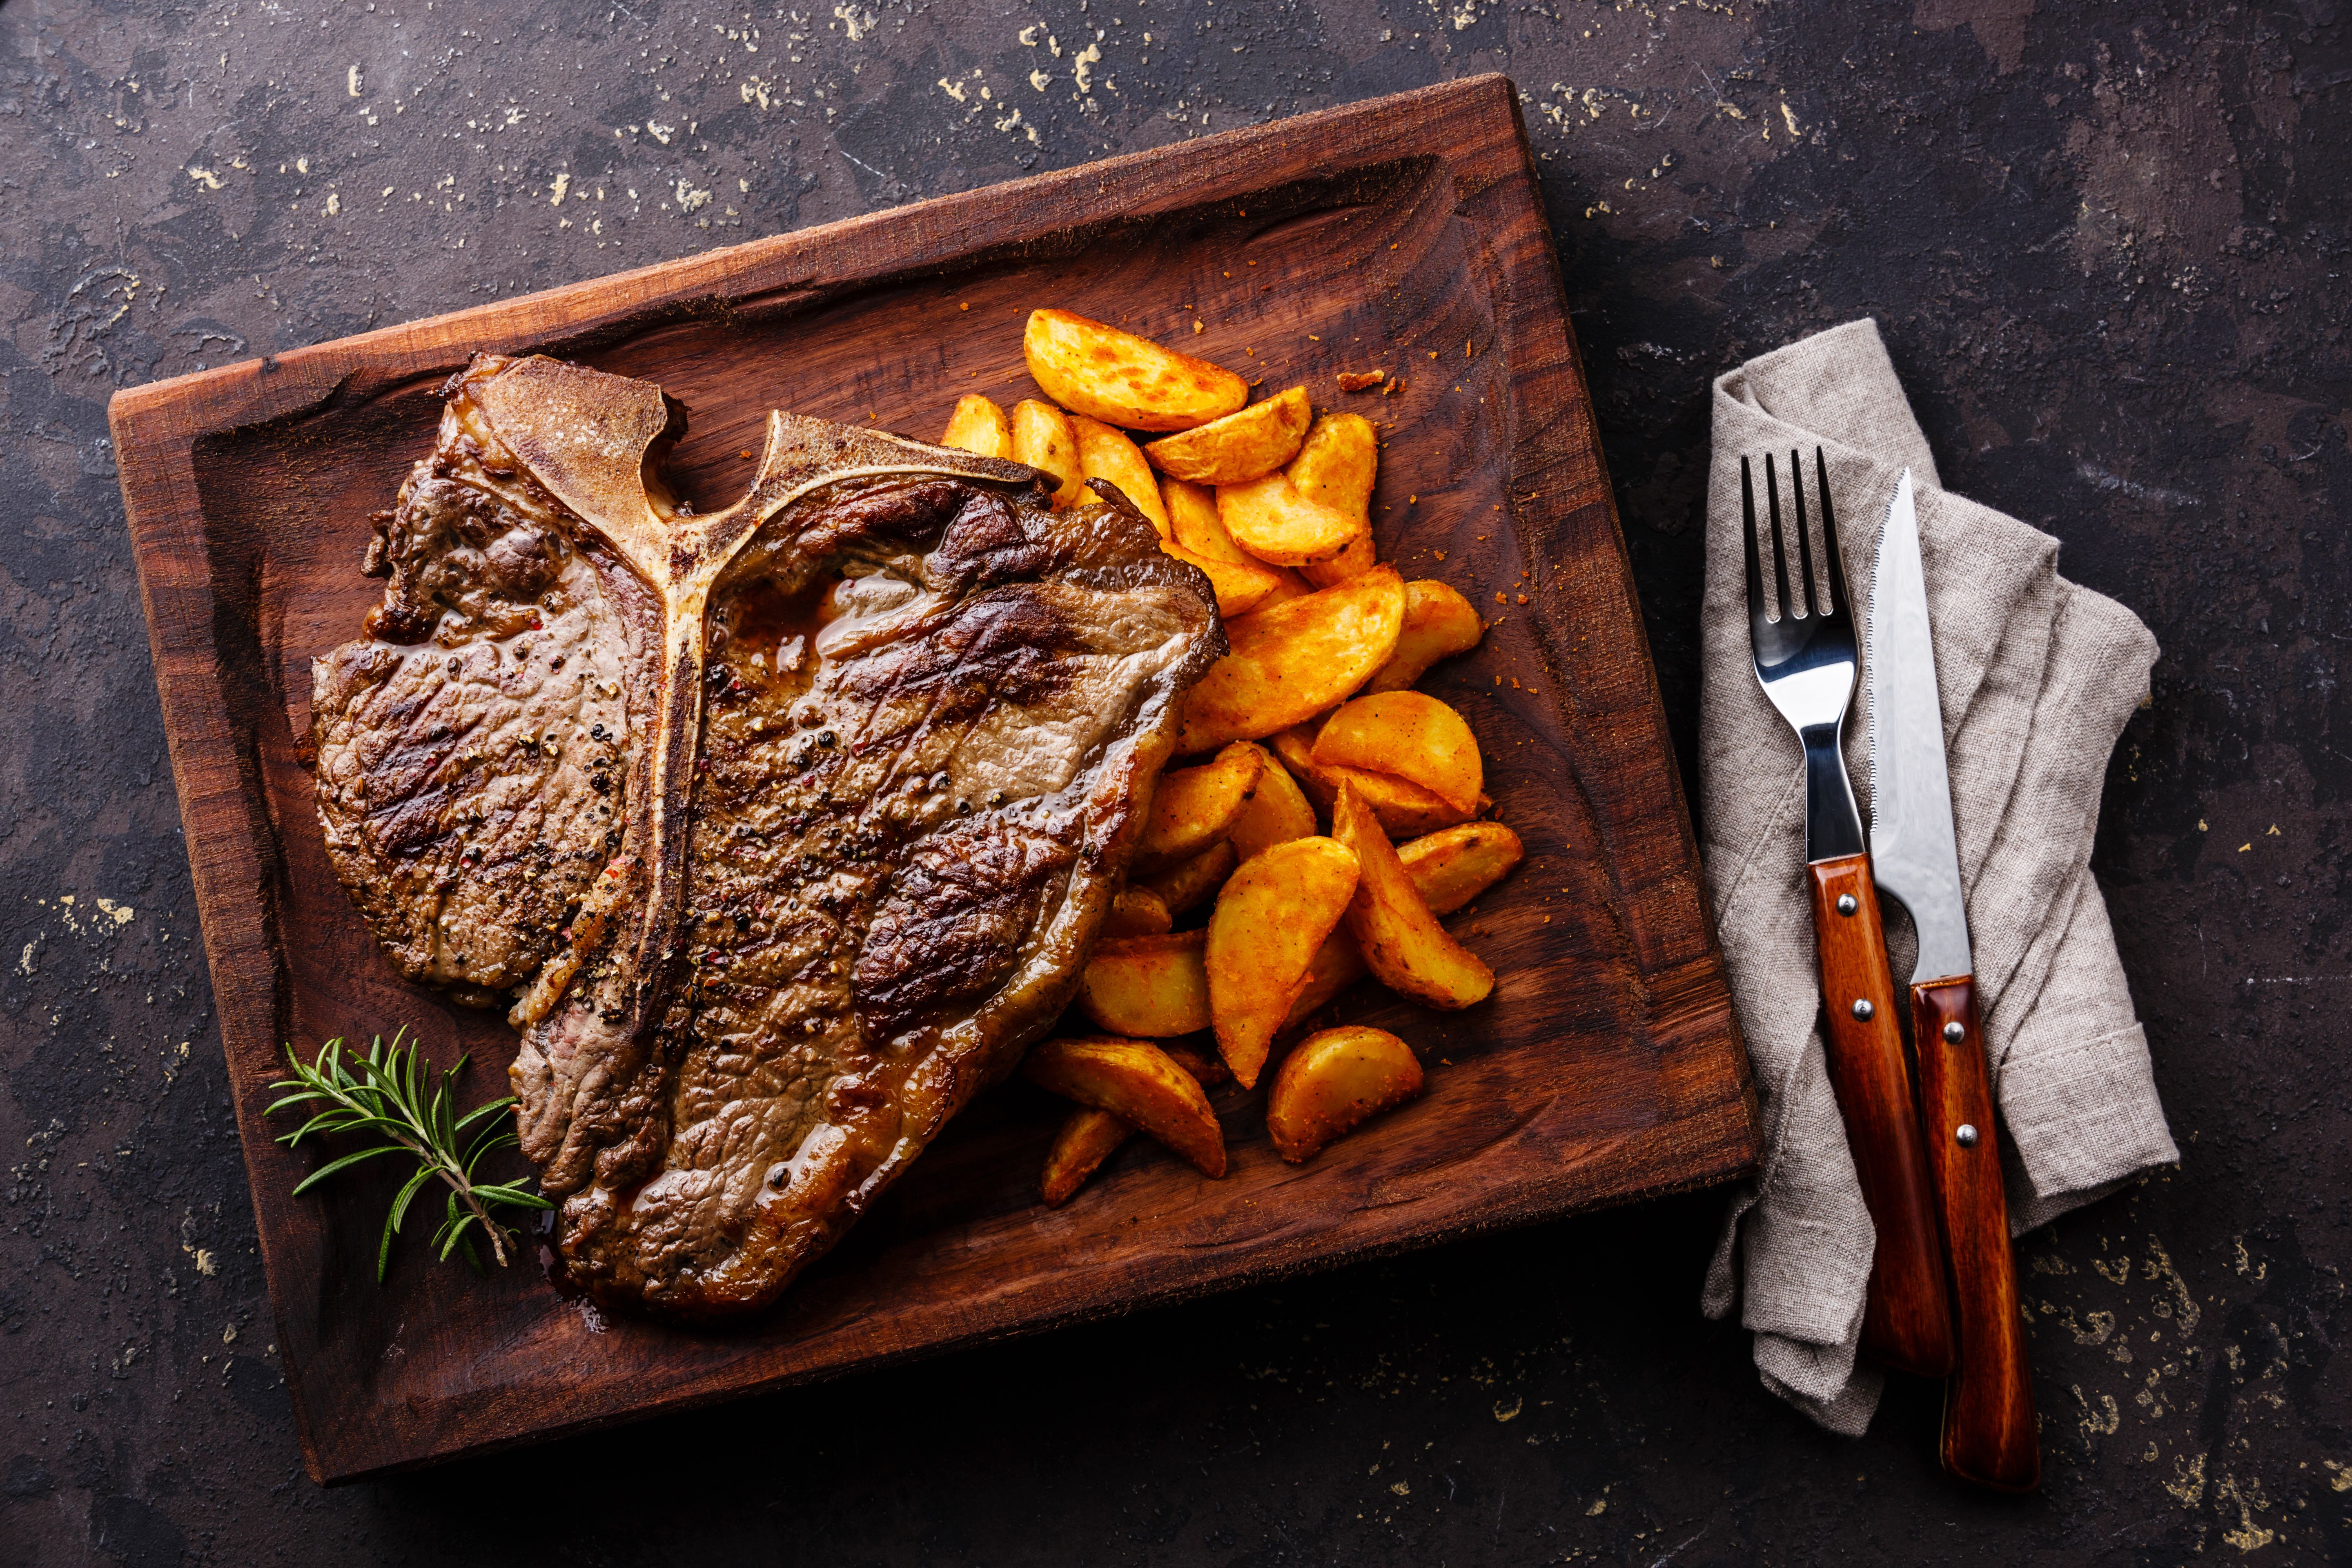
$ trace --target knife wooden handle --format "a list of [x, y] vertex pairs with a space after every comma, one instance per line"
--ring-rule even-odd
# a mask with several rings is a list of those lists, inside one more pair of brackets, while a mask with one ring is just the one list
[[1948, 1473], [2007, 1492], [2033, 1490], [2039, 1480], [2038, 1431], [2032, 1394], [1987, 1061], [1971, 976], [1916, 984], [1911, 989], [1924, 1119], [1953, 1278], [1958, 1334], [1958, 1363], [1946, 1389], [1941, 1458]]
[[1809, 864], [1822, 985], [1827, 1016], [1827, 1065], [1876, 1240], [1861, 1341], [1862, 1350], [1885, 1365], [1922, 1376], [1946, 1377], [1955, 1365], [1955, 1344], [1938, 1230], [1911, 1074], [1901, 1037], [1895, 998], [1869, 858], [1865, 853]]

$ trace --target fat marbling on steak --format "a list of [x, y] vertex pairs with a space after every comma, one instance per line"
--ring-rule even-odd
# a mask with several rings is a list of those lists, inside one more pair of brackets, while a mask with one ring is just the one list
[[599, 1301], [706, 1321], [762, 1308], [1061, 1013], [1130, 855], [1189, 687], [1224, 647], [1207, 580], [1161, 552], [1150, 524], [1107, 485], [1094, 505], [1050, 510], [1031, 468], [817, 420], [772, 414], [759, 475], [742, 502], [704, 516], [673, 501], [656, 473], [684, 417], [656, 386], [551, 360], [483, 357], [449, 383], [438, 441], [379, 521], [368, 568], [391, 579], [362, 637], [313, 666], [319, 807], [334, 868], [399, 972], [480, 1003], [509, 994], [523, 1041], [512, 1071], [524, 1146], [553, 1198], [565, 1269]]

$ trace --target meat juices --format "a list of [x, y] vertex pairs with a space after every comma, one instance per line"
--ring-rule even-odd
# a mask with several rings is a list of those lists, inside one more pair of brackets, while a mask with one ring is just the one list
[[1126, 868], [1189, 688], [1224, 647], [1211, 588], [1117, 492], [1060, 513], [1046, 509], [1030, 468], [852, 427], [775, 414], [751, 495], [720, 514], [688, 514], [650, 478], [684, 419], [654, 386], [547, 360], [482, 358], [451, 382], [436, 449], [411, 473], [368, 558], [391, 582], [362, 637], [313, 665], [320, 812], [335, 868], [399, 973], [479, 1005], [509, 994], [524, 1040], [513, 1071], [523, 1143], [559, 1208], [559, 1247], [571, 1277], [602, 1303], [704, 1321], [761, 1310], [834, 1241], [980, 1089], [1005, 1075], [1061, 1012]]

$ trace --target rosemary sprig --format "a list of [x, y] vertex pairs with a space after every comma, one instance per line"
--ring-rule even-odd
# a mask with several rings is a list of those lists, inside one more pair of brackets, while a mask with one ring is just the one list
[[295, 1186], [296, 1196], [350, 1166], [385, 1153], [406, 1153], [417, 1163], [388, 1211], [376, 1260], [379, 1284], [386, 1275], [391, 1247], [414, 1197], [436, 1178], [447, 1187], [446, 1216], [433, 1239], [442, 1260], [459, 1248], [478, 1273], [481, 1265], [469, 1233], [478, 1226], [501, 1268], [507, 1265], [516, 1235], [491, 1213], [503, 1205], [546, 1211], [553, 1205], [542, 1196], [516, 1184], [481, 1183], [475, 1173], [486, 1156], [520, 1142], [509, 1124], [497, 1119], [516, 1101], [509, 1095], [457, 1115], [454, 1082], [469, 1059], [464, 1056], [434, 1084], [431, 1066], [403, 1027], [387, 1046], [379, 1035], [363, 1056], [345, 1054], [341, 1037], [328, 1041], [309, 1066], [286, 1047], [294, 1077], [272, 1084], [272, 1089], [294, 1090], [268, 1108], [267, 1115], [303, 1105], [322, 1105], [302, 1126], [277, 1140], [291, 1147], [313, 1133], [365, 1132], [377, 1141], [327, 1163]]

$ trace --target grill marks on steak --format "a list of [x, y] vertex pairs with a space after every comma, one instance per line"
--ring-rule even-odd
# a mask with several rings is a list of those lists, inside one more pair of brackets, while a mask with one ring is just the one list
[[563, 923], [620, 845], [627, 796], [628, 692], [646, 683], [646, 657], [658, 634], [659, 608], [608, 553], [568, 532], [559, 506], [526, 477], [471, 400], [479, 370], [453, 383], [436, 451], [404, 481], [394, 511], [379, 516], [367, 568], [392, 580], [364, 625], [369, 635], [314, 663], [312, 700], [319, 803], [330, 858], [399, 973], [478, 1001], [529, 980], [562, 945]]
[[[700, 1319], [762, 1305], [833, 1241], [976, 1090], [1003, 1073], [1066, 1003], [1168, 742], [1164, 722], [1213, 636], [1204, 603], [1163, 562], [1147, 522], [1108, 507], [1064, 515], [965, 486], [918, 485], [822, 507], [799, 536], [825, 549], [723, 595], [716, 606], [687, 902], [686, 987], [657, 1053], [677, 1062], [665, 1149], [607, 1166], [564, 1206], [562, 1228], [573, 1276], [591, 1289]], [[941, 497], [960, 503], [920, 556], [887, 521], [936, 512]]]
[[[527, 360], [532, 395], [506, 382], [482, 400], [570, 554], [599, 584], [607, 616], [590, 643], [622, 668], [628, 776], [621, 840], [599, 842], [598, 879], [515, 1016], [529, 1027], [514, 1070], [524, 1143], [561, 1207], [559, 1244], [572, 1275], [600, 1300], [707, 1321], [762, 1307], [835, 1239], [977, 1089], [1007, 1071], [1068, 1001], [1171, 741], [1180, 696], [1223, 648], [1206, 581], [1160, 552], [1150, 526], [1119, 498], [1059, 514], [1044, 508], [1028, 470], [837, 426], [773, 416], [761, 475], [744, 504], [707, 519], [684, 519], [647, 486], [641, 518], [606, 499], [666, 426], [654, 388]], [[379, 932], [402, 929], [366, 884], [394, 865], [382, 849], [337, 862]], [[380, 710], [345, 704], [347, 789], [377, 787], [361, 756]], [[456, 572], [424, 592], [445, 610], [476, 581]], [[598, 406], [616, 408], [622, 437], [583, 441]], [[598, 568], [628, 559], [634, 604]], [[332, 824], [322, 740], [320, 806]]]

